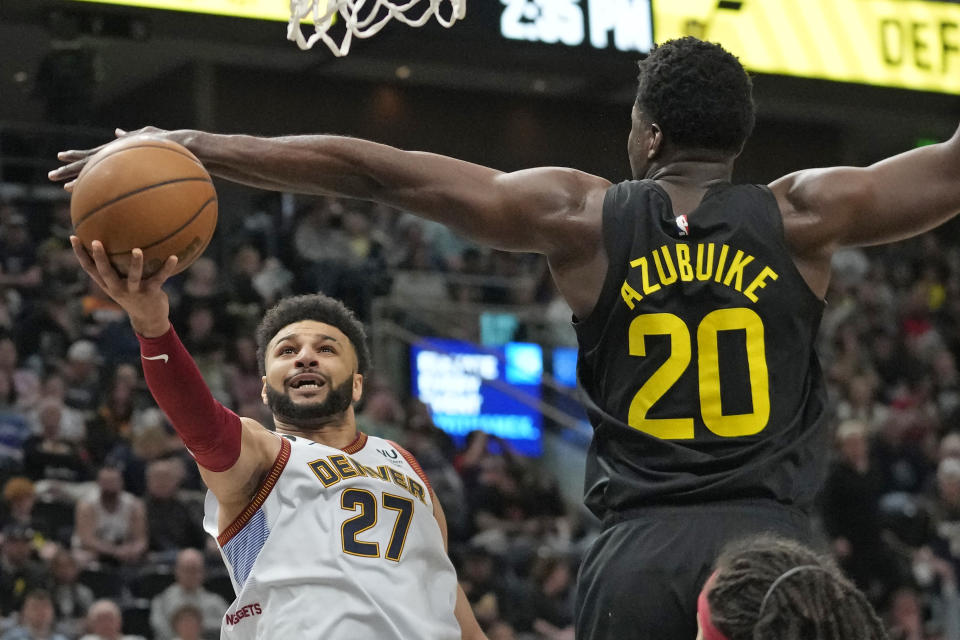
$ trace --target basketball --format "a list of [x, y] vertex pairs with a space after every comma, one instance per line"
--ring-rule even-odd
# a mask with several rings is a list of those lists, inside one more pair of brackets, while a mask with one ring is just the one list
[[71, 198], [71, 219], [76, 234], [89, 251], [94, 240], [100, 240], [119, 274], [126, 275], [133, 248], [140, 248], [144, 254], [144, 278], [159, 270], [170, 255], [176, 255], [179, 260], [175, 273], [184, 270], [204, 252], [215, 230], [218, 210], [216, 193], [209, 174], [191, 152], [179, 144], [154, 137], [136, 136], [115, 141], [91, 157], [76, 179]]

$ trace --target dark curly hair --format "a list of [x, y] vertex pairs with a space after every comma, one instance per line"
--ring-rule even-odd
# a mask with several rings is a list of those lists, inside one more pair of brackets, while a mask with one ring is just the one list
[[705, 42], [691, 36], [659, 44], [640, 64], [639, 83], [636, 104], [649, 120], [660, 126], [666, 139], [680, 148], [699, 148], [739, 153], [755, 126], [755, 107], [752, 97], [752, 82], [737, 58], [717, 44]]
[[267, 345], [283, 327], [302, 320], [311, 320], [324, 323], [336, 327], [350, 340], [356, 353], [358, 364], [358, 373], [365, 374], [369, 368], [371, 359], [365, 329], [354, 313], [338, 300], [321, 294], [311, 294], [286, 298], [267, 311], [257, 328], [256, 335], [258, 361], [261, 375], [265, 375], [265, 358]]
[[885, 640], [887, 636], [881, 622], [865, 597], [841, 572], [833, 561], [792, 540], [766, 534], [733, 543], [722, 552], [717, 562], [717, 572], [713, 586], [707, 594], [712, 624], [731, 640], [800, 640], [811, 638], [822, 640]]

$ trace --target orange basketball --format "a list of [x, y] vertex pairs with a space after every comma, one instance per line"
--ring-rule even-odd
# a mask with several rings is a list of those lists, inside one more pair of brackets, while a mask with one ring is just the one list
[[209, 175], [197, 158], [186, 148], [176, 143], [148, 136], [134, 136], [113, 142], [90, 158], [78, 177], [71, 196], [71, 217], [76, 234], [89, 251], [94, 240], [101, 241], [118, 273], [126, 274], [132, 249], [139, 248], [144, 252], [144, 277], [159, 270], [170, 255], [178, 255], [177, 272], [184, 270], [204, 252], [215, 230], [218, 210], [216, 193]]

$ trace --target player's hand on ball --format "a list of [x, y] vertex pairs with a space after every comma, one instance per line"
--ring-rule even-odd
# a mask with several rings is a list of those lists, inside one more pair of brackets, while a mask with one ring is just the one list
[[111, 263], [104, 247], [100, 241], [93, 241], [90, 251], [85, 248], [77, 236], [71, 236], [70, 241], [80, 264], [86, 273], [115, 301], [127, 312], [136, 331], [142, 335], [149, 337], [155, 337], [164, 334], [169, 327], [169, 300], [162, 288], [163, 283], [175, 272], [178, 260], [176, 256], [168, 257], [159, 271], [147, 279], [142, 278], [144, 261], [143, 251], [133, 248], [127, 278], [121, 277]]
[[[64, 188], [68, 191], [72, 190], [75, 180], [90, 158], [111, 143], [112, 141], [94, 148], [82, 150], [72, 150], [62, 151], [57, 154], [58, 160], [67, 164], [49, 172], [48, 179], [55, 182], [65, 181]], [[170, 135], [175, 132], [169, 132], [156, 127], [148, 126], [132, 132], [128, 132], [118, 128], [114, 131], [117, 138], [141, 135], [149, 135], [155, 137], [164, 137], [173, 140], [175, 136]]]

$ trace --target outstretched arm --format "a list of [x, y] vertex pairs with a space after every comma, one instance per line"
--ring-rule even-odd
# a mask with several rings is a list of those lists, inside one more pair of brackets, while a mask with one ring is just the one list
[[140, 341], [144, 376], [152, 395], [198, 463], [203, 479], [220, 503], [221, 521], [229, 522], [245, 508], [250, 498], [256, 491], [263, 476], [273, 463], [280, 449], [279, 439], [253, 420], [241, 419], [214, 399], [192, 359], [180, 341], [168, 320], [169, 304], [161, 285], [176, 267], [176, 257], [170, 257], [160, 271], [149, 279], [141, 280], [144, 254], [138, 248], [133, 251], [128, 276], [123, 280], [110, 263], [102, 243], [94, 240], [90, 254], [76, 237], [71, 237], [71, 243], [82, 267], [99, 286], [127, 312]]
[[888, 243], [914, 236], [933, 228], [960, 212], [960, 128], [950, 140], [900, 154], [865, 168], [841, 167], [800, 171], [780, 179], [770, 185], [781, 207], [788, 242], [796, 257], [813, 263], [827, 261], [835, 248]]
[[[299, 193], [345, 196], [384, 203], [444, 224], [476, 242], [506, 250], [539, 252], [560, 260], [569, 252], [583, 251], [585, 241], [598, 243], [600, 236], [600, 211], [587, 212], [589, 205], [600, 201], [610, 182], [569, 168], [541, 168], [507, 173], [441, 155], [403, 150], [364, 140], [335, 136], [317, 135], [264, 138], [240, 135], [220, 135], [188, 130], [167, 132], [149, 127], [133, 133], [165, 137], [189, 148], [214, 175], [258, 188]], [[71, 163], [49, 174], [52, 180], [72, 180], [93, 150], [61, 152], [60, 159]]]

